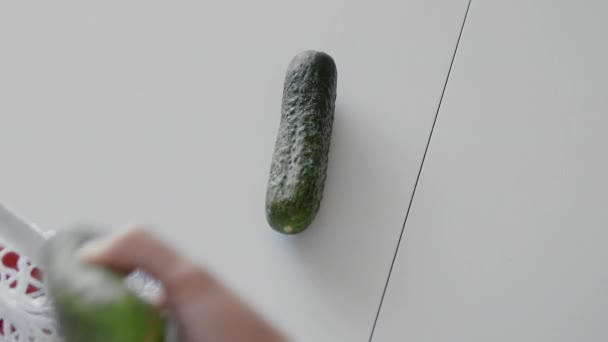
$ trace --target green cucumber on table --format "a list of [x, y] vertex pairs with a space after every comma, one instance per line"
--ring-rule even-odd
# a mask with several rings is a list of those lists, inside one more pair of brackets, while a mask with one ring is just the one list
[[267, 221], [273, 229], [286, 234], [294, 234], [302, 232], [312, 223], [320, 207], [327, 173], [329, 149], [333, 126], [337, 83], [337, 69], [333, 58], [326, 53], [318, 51], [305, 51], [296, 55], [288, 66], [284, 83], [280, 124], [272, 160], [266, 196], [266, 213]]

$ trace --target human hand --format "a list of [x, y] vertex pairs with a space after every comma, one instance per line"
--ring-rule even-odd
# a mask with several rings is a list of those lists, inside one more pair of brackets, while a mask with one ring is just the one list
[[176, 322], [181, 342], [283, 342], [287, 340], [273, 327], [210, 274], [186, 258], [142, 228], [133, 228], [98, 241], [87, 243], [81, 250], [79, 254], [84, 260], [122, 273], [128, 273], [136, 269], [144, 271], [162, 283], [164, 291], [158, 301], [158, 305], [167, 308]]

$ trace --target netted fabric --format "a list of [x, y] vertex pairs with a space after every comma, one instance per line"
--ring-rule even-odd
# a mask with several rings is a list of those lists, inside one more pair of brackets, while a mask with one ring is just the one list
[[56, 342], [61, 340], [57, 332], [56, 326], [52, 316], [52, 308], [45, 291], [41, 273], [27, 258], [19, 255], [9, 247], [10, 245], [4, 241], [0, 240], [0, 342], [28, 341], [43, 342]]

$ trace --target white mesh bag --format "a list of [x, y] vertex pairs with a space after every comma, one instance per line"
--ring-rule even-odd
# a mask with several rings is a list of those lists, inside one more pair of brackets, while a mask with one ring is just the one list
[[55, 324], [52, 318], [52, 307], [46, 295], [44, 286], [41, 281], [41, 272], [25, 257], [21, 256], [11, 248], [7, 241], [0, 240], [0, 293], [0, 341], [5, 342], [12, 341], [60, 341]]
[[[46, 290], [42, 280], [42, 273], [31, 260], [26, 253], [35, 251], [44, 240], [53, 235], [52, 231], [44, 232], [36, 227], [23, 221], [6, 208], [0, 205], [0, 342], [62, 342], [53, 314], [52, 302], [46, 294]], [[144, 299], [149, 300], [155, 297], [160, 290], [160, 284], [142, 272], [135, 272], [126, 279], [127, 285]]]

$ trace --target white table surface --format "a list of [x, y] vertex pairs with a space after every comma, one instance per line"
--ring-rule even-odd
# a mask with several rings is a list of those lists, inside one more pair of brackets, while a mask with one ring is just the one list
[[607, 152], [608, 95], [607, 3], [598, 1], [473, 1], [467, 20], [432, 139], [378, 323], [374, 341], [467, 341], [551, 341], [608, 341], [607, 311], [608, 305], [608, 209]]
[[[466, 7], [467, 0], [349, 1], [236, 1], [191, 2], [121, 1], [85, 2], [1, 2], [0, 9], [0, 153], [2, 157], [0, 200], [39, 225], [57, 230], [78, 221], [93, 221], [115, 228], [130, 222], [149, 223], [162, 236], [211, 269], [297, 341], [367, 341], [445, 81]], [[339, 74], [337, 108], [325, 196], [320, 213], [308, 232], [287, 238], [269, 229], [264, 216], [265, 189], [280, 116], [280, 105], [285, 68], [295, 53], [307, 49], [325, 50], [336, 59]]]

